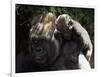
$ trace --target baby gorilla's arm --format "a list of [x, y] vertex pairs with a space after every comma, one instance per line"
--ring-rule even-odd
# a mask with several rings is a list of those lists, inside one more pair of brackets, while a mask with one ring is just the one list
[[87, 70], [91, 68], [89, 63], [86, 59], [84, 55], [81, 53], [80, 52], [79, 58], [78, 62], [79, 60], [79, 68], [82, 69], [87, 69]]
[[85, 51], [81, 51], [84, 53], [85, 52], [87, 54], [85, 54], [88, 61], [90, 61], [90, 60], [92, 53], [93, 49], [92, 51], [92, 44], [88, 33], [85, 29], [85, 28], [82, 27], [78, 22], [73, 20], [73, 25], [72, 26], [75, 31], [75, 33], [79, 35], [80, 36], [83, 47], [84, 50], [87, 50]]

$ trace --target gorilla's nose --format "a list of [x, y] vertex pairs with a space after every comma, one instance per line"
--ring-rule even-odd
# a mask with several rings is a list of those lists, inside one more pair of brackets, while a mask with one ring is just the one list
[[36, 51], [38, 52], [42, 52], [42, 48], [38, 47], [37, 47]]
[[38, 40], [35, 40], [34, 43], [37, 44], [38, 42]]
[[37, 56], [36, 59], [39, 60], [42, 58], [39, 56]]

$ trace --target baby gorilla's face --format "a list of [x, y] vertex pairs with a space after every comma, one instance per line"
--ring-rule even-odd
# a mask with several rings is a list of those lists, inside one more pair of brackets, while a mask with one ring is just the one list
[[58, 30], [63, 31], [66, 29], [69, 29], [69, 23], [71, 19], [71, 17], [70, 16], [66, 14], [61, 14], [63, 15], [59, 15], [56, 21], [56, 26]]
[[43, 66], [47, 65], [54, 60], [54, 59], [58, 53], [56, 53], [56, 45], [54, 44], [55, 43], [50, 40], [51, 39], [41, 38], [32, 38], [31, 43], [31, 53], [32, 61], [38, 65], [42, 65]]

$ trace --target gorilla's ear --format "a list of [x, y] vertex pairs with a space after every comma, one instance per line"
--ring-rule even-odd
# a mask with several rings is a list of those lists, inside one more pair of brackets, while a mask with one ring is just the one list
[[68, 24], [69, 25], [73, 25], [73, 23], [71, 19]]

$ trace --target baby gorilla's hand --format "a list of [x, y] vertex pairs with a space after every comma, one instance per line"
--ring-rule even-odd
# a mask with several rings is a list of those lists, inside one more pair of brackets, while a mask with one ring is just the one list
[[90, 61], [92, 53], [90, 50], [88, 50], [86, 56], [87, 60]]

